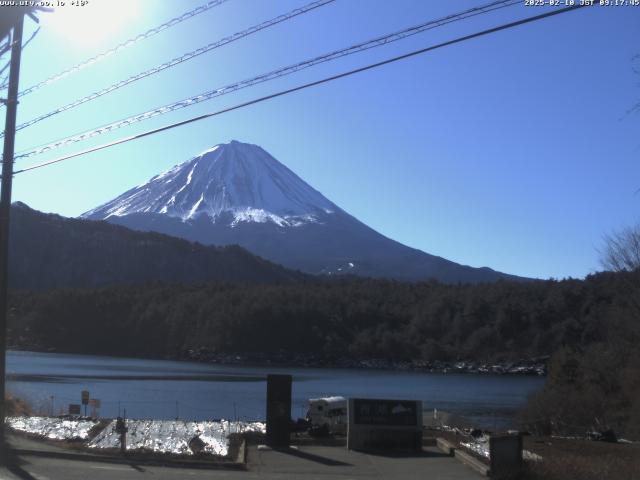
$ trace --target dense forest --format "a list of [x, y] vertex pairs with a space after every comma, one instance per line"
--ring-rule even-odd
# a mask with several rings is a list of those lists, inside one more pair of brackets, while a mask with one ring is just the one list
[[196, 350], [217, 354], [267, 354], [275, 356], [285, 353], [290, 359], [303, 354], [328, 359], [335, 358], [437, 361], [467, 360], [497, 362], [552, 355], [546, 388], [532, 399], [523, 420], [533, 429], [556, 431], [607, 425], [640, 435], [640, 358], [637, 347], [640, 337], [640, 269], [633, 272], [599, 273], [582, 280], [544, 281], [523, 283], [502, 281], [490, 284], [445, 285], [434, 282], [414, 284], [382, 280], [346, 279], [309, 282], [285, 285], [213, 283], [197, 285], [152, 284], [134, 287], [105, 287], [98, 289], [63, 289], [46, 292], [14, 292], [10, 298], [9, 341], [14, 347], [97, 354], [186, 358]]
[[93, 289], [63, 289], [40, 293], [14, 293], [11, 298], [10, 319], [10, 341], [17, 346], [33, 345], [67, 352], [162, 356], [175, 356], [188, 349], [203, 348], [221, 352], [301, 352], [321, 355], [397, 359], [451, 360], [455, 359], [506, 360], [518, 357], [549, 355], [563, 348], [577, 349], [609, 339], [614, 331], [636, 327], [628, 300], [632, 294], [640, 297], [639, 273], [601, 273], [582, 280], [546, 281], [521, 283], [515, 282], [453, 286], [436, 283], [409, 284], [390, 281], [352, 279], [284, 285], [259, 285], [219, 283], [186, 286], [161, 284]]

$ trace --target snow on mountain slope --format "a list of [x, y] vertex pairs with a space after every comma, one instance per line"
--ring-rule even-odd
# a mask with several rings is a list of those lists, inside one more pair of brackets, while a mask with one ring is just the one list
[[136, 230], [154, 231], [208, 245], [239, 245], [257, 255], [290, 268], [313, 274], [337, 275], [344, 274], [412, 280], [436, 279], [445, 282], [482, 282], [514, 277], [489, 269], [465, 266], [403, 245], [375, 231], [338, 207], [258, 146], [232, 141], [214, 147], [128, 191], [111, 201], [84, 214], [84, 219], [105, 220]]
[[176, 166], [152, 178], [147, 182], [126, 192], [113, 200], [83, 214], [83, 218], [106, 219], [140, 213], [157, 213], [186, 221], [204, 215], [208, 216], [214, 223], [222, 218], [231, 218], [231, 227], [243, 222], [272, 223], [282, 227], [297, 226], [318, 221], [320, 216], [338, 211], [338, 207], [310, 186], [259, 146], [233, 141], [217, 145], [192, 159]]

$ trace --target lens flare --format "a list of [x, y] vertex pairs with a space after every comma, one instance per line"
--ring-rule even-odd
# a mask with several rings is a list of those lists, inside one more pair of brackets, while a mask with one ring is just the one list
[[115, 37], [134, 19], [140, 15], [140, 1], [98, 0], [58, 0], [55, 4], [52, 12], [41, 15], [43, 27], [65, 38], [78, 48], [98, 46], [107, 42], [110, 38]]

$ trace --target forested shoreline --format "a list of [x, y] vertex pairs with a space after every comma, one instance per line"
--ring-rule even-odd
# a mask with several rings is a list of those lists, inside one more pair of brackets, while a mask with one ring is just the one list
[[445, 285], [434, 282], [412, 284], [383, 280], [350, 279], [289, 285], [260, 285], [221, 283], [190, 285], [151, 284], [140, 286], [116, 286], [93, 289], [61, 289], [44, 292], [14, 292], [10, 297], [9, 340], [11, 345], [80, 353], [146, 356], [178, 356], [189, 349], [229, 354], [236, 352], [310, 354], [327, 357], [374, 358], [394, 360], [505, 362], [550, 355], [562, 349], [582, 349], [594, 343], [607, 341], [615, 330], [635, 326], [627, 324], [627, 316], [634, 314], [629, 298], [640, 294], [638, 274], [622, 272], [593, 274], [584, 280], [542, 281], [522, 283], [505, 281], [488, 284]]
[[274, 363], [304, 363], [304, 358], [313, 365], [352, 366], [366, 359], [372, 368], [400, 365], [454, 365], [461, 362], [473, 365], [509, 364], [517, 365], [525, 359], [551, 357], [549, 375], [544, 390], [532, 399], [522, 420], [532, 428], [547, 431], [567, 431], [569, 426], [588, 429], [591, 424], [612, 425], [620, 431], [640, 432], [640, 357], [637, 346], [640, 339], [640, 272], [597, 273], [582, 280], [519, 282], [502, 281], [490, 284], [446, 285], [435, 282], [411, 283], [366, 279], [343, 279], [286, 285], [213, 283], [190, 285], [149, 284], [142, 286], [115, 286], [96, 289], [62, 289], [45, 292], [13, 292], [10, 298], [9, 343], [17, 348], [74, 353], [218, 361], [239, 356]]

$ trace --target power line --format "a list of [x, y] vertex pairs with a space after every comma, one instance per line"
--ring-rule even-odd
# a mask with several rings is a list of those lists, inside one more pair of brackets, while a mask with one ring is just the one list
[[[40, 30], [39, 26], [30, 36], [27, 40], [23, 42], [21, 47], [23, 51], [36, 36]], [[0, 91], [8, 86], [8, 79], [9, 75], [7, 73], [7, 77], [0, 81]], [[4, 71], [10, 64], [9, 61], [0, 71], [0, 76]], [[4, 137], [4, 132], [0, 132], [0, 137]], [[2, 55], [0, 52], [0, 56]]]
[[13, 172], [17, 174], [27, 172], [83, 155], [165, 131], [181, 126], [226, 113], [292, 93], [356, 74], [412, 57], [441, 48], [473, 39], [500, 31], [508, 29], [592, 5], [584, 4], [562, 8], [502, 25], [478, 32], [460, 37], [435, 45], [417, 50], [335, 75], [284, 90], [223, 109], [198, 116], [138, 134], [93, 147], [85, 150], [27, 167]]
[[83, 61], [40, 82], [20, 92], [18, 96], [24, 96], [65, 77], [70, 74], [78, 71], [88, 66], [96, 63], [140, 41], [153, 36], [188, 19], [205, 12], [229, 0], [212, 0], [177, 17], [175, 17], [153, 28], [146, 31], [92, 57]]
[[9, 32], [9, 36], [7, 40], [1, 45], [0, 46], [0, 57], [1, 57], [10, 50], [11, 46], [11, 40], [10, 36], [11, 34]]
[[39, 146], [19, 154], [15, 158], [26, 158], [47, 152], [68, 145], [82, 141], [139, 122], [180, 109], [184, 108], [258, 84], [288, 75], [313, 66], [384, 45], [451, 23], [482, 14], [521, 3], [521, 0], [500, 0], [435, 20], [430, 21], [360, 43], [272, 71], [222, 87], [218, 88], [120, 120]]
[[15, 130], [21, 130], [34, 124], [58, 114], [64, 112], [117, 90], [138, 80], [148, 77], [185, 62], [203, 54], [251, 35], [265, 29], [296, 17], [335, 1], [336, 0], [316, 0], [300, 8], [297, 8], [285, 14], [283, 14], [232, 35], [206, 45], [168, 61], [162, 64], [127, 78], [56, 109], [50, 112], [43, 114], [17, 126]]
[[[12, 32], [9, 32], [8, 35], [6, 43], [1, 46], [0, 49], [0, 57], [1, 59], [3, 55], [11, 50], [13, 44], [12, 37]], [[0, 75], [4, 73], [9, 67], [11, 62], [10, 63], [10, 59], [1, 69], [0, 67]], [[8, 79], [8, 75], [7, 73], [7, 77]]]

